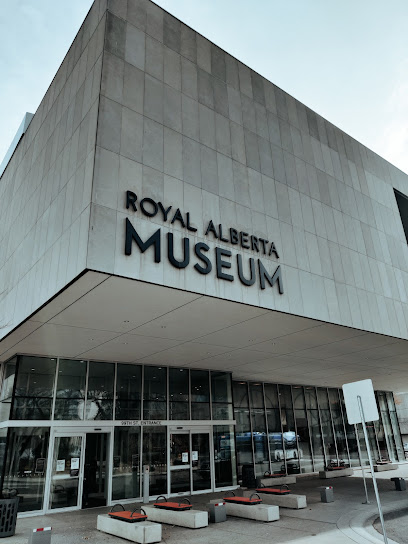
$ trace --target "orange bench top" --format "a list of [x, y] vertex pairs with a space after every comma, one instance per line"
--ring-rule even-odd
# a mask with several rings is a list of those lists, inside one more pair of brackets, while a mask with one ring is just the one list
[[254, 505], [262, 503], [262, 499], [258, 498], [259, 499], [252, 499], [248, 497], [243, 497], [234, 496], [230, 497], [227, 497], [222, 499], [226, 502], [239, 504], [250, 505]]
[[169, 510], [182, 511], [189, 510], [192, 508], [192, 504], [181, 504], [176, 502], [172, 502], [165, 501], [161, 502], [158, 502], [154, 503], [154, 506], [160, 509], [165, 509]]
[[127, 522], [132, 523], [143, 521], [147, 519], [147, 515], [138, 513], [136, 512], [124, 511], [120, 511], [122, 512], [110, 512], [109, 514], [112, 518], [119, 519], [119, 520]]
[[257, 489], [256, 490], [257, 493], [262, 493], [280, 495], [287, 495], [292, 493], [289, 489], [273, 488], [266, 487], [262, 487]]

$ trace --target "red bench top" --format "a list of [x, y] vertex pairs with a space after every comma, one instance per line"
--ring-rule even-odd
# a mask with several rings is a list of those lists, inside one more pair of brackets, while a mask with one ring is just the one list
[[226, 502], [239, 504], [250, 505], [254, 505], [262, 503], [262, 499], [252, 499], [248, 497], [244, 497], [235, 496], [231, 497], [227, 497], [222, 499]]
[[123, 511], [119, 512], [110, 512], [109, 514], [112, 518], [119, 519], [119, 520], [127, 522], [132, 523], [143, 521], [147, 519], [147, 515], [142, 514], [135, 512], [126, 511]]
[[273, 488], [266, 487], [262, 487], [257, 489], [256, 490], [257, 493], [262, 493], [280, 495], [287, 495], [292, 493], [289, 489]]
[[154, 503], [154, 506], [160, 509], [162, 509], [180, 511], [190, 510], [193, 506], [190, 504], [182, 504], [175, 502], [168, 502], [162, 501], [164, 502], [158, 502]]

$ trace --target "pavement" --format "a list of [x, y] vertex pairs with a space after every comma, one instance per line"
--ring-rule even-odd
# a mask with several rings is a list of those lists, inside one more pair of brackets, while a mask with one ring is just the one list
[[[167, 525], [163, 525], [162, 542], [169, 544], [181, 544], [185, 542], [192, 544], [224, 544], [232, 541], [236, 544], [248, 544], [249, 540], [262, 544], [280, 543], [311, 544], [383, 543], [374, 493], [370, 476], [366, 470], [370, 504], [361, 504], [365, 499], [361, 470], [355, 470], [354, 476], [330, 480], [319, 480], [316, 474], [298, 477], [297, 483], [290, 486], [292, 492], [307, 495], [308, 508], [299, 510], [280, 509], [280, 521], [265, 523], [230, 517], [225, 523], [211, 524], [206, 528], [195, 530]], [[96, 531], [96, 519], [98, 514], [109, 512], [109, 508], [104, 507], [65, 513], [59, 513], [43, 516], [19, 518], [17, 522], [16, 535], [7, 539], [7, 544], [27, 544], [30, 531], [34, 528], [52, 526], [52, 544], [119, 544], [127, 541]], [[376, 474], [382, 504], [385, 515], [389, 544], [408, 543], [408, 491], [398, 492], [390, 478], [397, 477], [408, 479], [408, 463], [402, 463], [397, 470]], [[221, 492], [190, 497], [195, 509], [207, 509], [210, 499], [223, 497]], [[335, 501], [327, 504], [321, 503], [319, 486], [333, 486]]]

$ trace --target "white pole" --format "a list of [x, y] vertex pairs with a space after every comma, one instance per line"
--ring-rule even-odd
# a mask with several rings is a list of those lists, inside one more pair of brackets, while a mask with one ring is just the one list
[[361, 396], [358, 395], [357, 398], [359, 406], [362, 423], [363, 430], [365, 439], [369, 462], [373, 481], [373, 485], [377, 502], [381, 524], [383, 532], [384, 543], [388, 544], [384, 520], [382, 510], [379, 494], [376, 481], [369, 442], [368, 438], [364, 413]]
[[366, 500], [361, 504], [370, 504], [370, 502], [368, 498], [368, 492], [366, 483], [365, 474], [362, 458], [360, 444], [360, 440], [358, 432], [358, 428], [356, 424], [354, 426], [355, 428], [355, 432], [357, 441], [358, 451], [362, 473], [363, 481], [365, 490]]

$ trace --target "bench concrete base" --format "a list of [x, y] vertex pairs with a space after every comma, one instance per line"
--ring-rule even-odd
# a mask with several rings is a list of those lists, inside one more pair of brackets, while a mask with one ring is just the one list
[[147, 506], [143, 505], [143, 508], [148, 516], [149, 520], [157, 522], [195, 529], [209, 526], [208, 525], [208, 511], [189, 510], [181, 512], [170, 510], [160, 509], [153, 506]]
[[281, 477], [271, 478], [269, 477], [261, 478], [261, 483], [267, 487], [272, 487], [285, 484], [288, 485], [295, 484], [296, 482], [296, 477], [294, 476], [283, 476]]
[[393, 470], [397, 470], [399, 465], [391, 463], [386, 463], [388, 464], [380, 465], [374, 465], [374, 472], [381, 472]]
[[345, 468], [345, 469], [329, 471], [319, 471], [319, 478], [322, 479], [329, 479], [343, 477], [348, 476], [352, 476], [353, 474], [353, 469], [349, 468]]
[[[279, 507], [275, 505], [271, 505], [261, 504], [249, 506], [245, 505], [225, 502], [226, 511], [228, 516], [238, 517], [253, 520], [266, 522], [270, 522], [279, 520]], [[220, 501], [214, 499], [210, 501], [213, 504]]]
[[[273, 505], [285, 508], [296, 509], [300, 509], [307, 507], [306, 495], [297, 495], [293, 494], [285, 495], [275, 495], [264, 493], [258, 493], [264, 504]], [[254, 491], [245, 491], [243, 496], [250, 496]]]
[[140, 544], [149, 544], [161, 542], [162, 538], [162, 529], [160, 524], [147, 521], [133, 523], [129, 523], [112, 518], [106, 514], [104, 515], [98, 515], [97, 522], [97, 529], [103, 532]]

